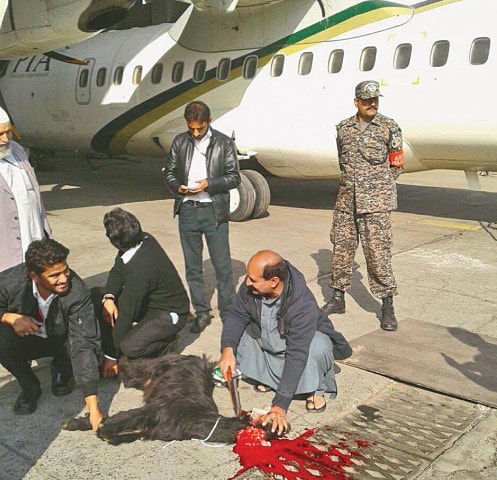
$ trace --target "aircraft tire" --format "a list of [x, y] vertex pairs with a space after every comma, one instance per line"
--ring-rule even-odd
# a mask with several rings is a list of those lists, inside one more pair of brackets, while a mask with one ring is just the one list
[[268, 183], [264, 176], [260, 173], [254, 170], [243, 170], [242, 172], [250, 181], [254, 189], [255, 193], [255, 202], [254, 209], [252, 213], [252, 218], [260, 218], [265, 215], [269, 206], [271, 197], [270, 190]]
[[254, 209], [256, 194], [254, 187], [248, 178], [241, 171], [241, 183], [237, 188], [230, 190], [230, 220], [236, 222], [241, 222], [250, 218]]

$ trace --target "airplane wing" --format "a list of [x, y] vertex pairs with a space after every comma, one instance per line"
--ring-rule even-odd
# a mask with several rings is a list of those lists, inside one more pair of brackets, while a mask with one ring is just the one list
[[46, 52], [72, 44], [77, 43], [104, 29], [114, 25], [127, 17], [128, 9], [135, 0], [59, 0], [55, 2], [51, 0], [0, 0], [0, 60], [12, 59], [23, 56], [28, 56]]

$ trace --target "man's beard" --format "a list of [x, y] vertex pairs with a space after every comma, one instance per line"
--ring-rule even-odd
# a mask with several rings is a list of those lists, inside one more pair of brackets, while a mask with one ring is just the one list
[[0, 144], [0, 158], [2, 158], [2, 159], [10, 156], [11, 154], [12, 156], [12, 149], [9, 143], [5, 143], [7, 144]]

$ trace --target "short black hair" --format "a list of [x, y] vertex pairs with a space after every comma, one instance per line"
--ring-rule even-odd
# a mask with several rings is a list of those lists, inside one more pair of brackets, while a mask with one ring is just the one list
[[198, 100], [191, 102], [187, 105], [185, 109], [184, 116], [185, 120], [189, 122], [204, 122], [210, 120], [211, 116], [210, 110], [208, 105], [201, 101]]
[[116, 207], [104, 215], [103, 223], [106, 231], [106, 235], [112, 244], [119, 250], [124, 251], [134, 247], [142, 241], [144, 236], [139, 220], [133, 214], [118, 207]]
[[33, 272], [38, 275], [44, 272], [49, 267], [59, 263], [65, 262], [69, 253], [69, 249], [53, 239], [48, 238], [44, 238], [40, 240], [33, 241], [28, 247], [25, 256], [25, 263], [29, 272]]
[[288, 268], [286, 263], [282, 258], [280, 261], [274, 264], [266, 264], [263, 269], [262, 275], [264, 280], [268, 280], [274, 277], [278, 277], [280, 280], [285, 281], [288, 275]]

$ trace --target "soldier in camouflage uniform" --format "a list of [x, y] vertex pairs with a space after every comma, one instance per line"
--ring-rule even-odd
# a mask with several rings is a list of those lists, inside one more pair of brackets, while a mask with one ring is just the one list
[[356, 86], [354, 103], [357, 108], [357, 114], [337, 124], [337, 143], [341, 175], [339, 191], [335, 207], [330, 238], [333, 245], [333, 257], [330, 286], [333, 290], [332, 300], [324, 305], [323, 309], [327, 315], [345, 312], [345, 302], [344, 293], [350, 286], [354, 256], [360, 239], [366, 260], [370, 288], [373, 295], [382, 300], [381, 328], [392, 331], [397, 329], [397, 321], [394, 314], [393, 303], [393, 296], [397, 294], [397, 287], [391, 266], [392, 235], [390, 213], [397, 208], [397, 194], [395, 181], [401, 172], [403, 165], [402, 136], [401, 130], [395, 121], [377, 113], [380, 93], [378, 81], [363, 81]]

